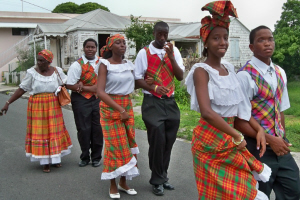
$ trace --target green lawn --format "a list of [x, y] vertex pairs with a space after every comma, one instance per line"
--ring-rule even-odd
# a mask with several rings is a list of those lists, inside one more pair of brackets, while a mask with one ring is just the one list
[[[291, 106], [292, 107], [285, 111], [285, 117], [287, 137], [293, 145], [291, 148], [291, 151], [300, 152], [300, 82], [289, 82], [288, 87], [289, 95]], [[200, 118], [200, 114], [196, 112], [189, 109], [189, 106], [178, 103], [181, 113], [181, 118], [180, 127], [177, 136], [184, 139], [191, 140], [194, 127], [196, 126]], [[146, 130], [145, 126], [142, 119], [141, 115], [135, 115], [135, 126], [137, 129]], [[142, 102], [141, 94], [138, 98], [133, 98], [137, 101]], [[140, 103], [136, 104], [140, 106]]]

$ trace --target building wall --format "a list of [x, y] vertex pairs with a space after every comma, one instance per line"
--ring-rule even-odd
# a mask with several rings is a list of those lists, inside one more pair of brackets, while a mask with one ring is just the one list
[[[250, 31], [241, 24], [238, 20], [235, 19], [234, 18], [230, 24], [229, 33], [229, 47], [226, 54], [225, 53], [224, 59], [225, 59], [234, 65], [236, 70], [243, 66], [248, 60], [250, 60], [253, 54], [249, 48], [249, 37]], [[239, 59], [233, 59], [234, 56], [231, 54], [233, 54], [231, 49], [235, 47], [232, 41], [236, 41], [238, 40]]]

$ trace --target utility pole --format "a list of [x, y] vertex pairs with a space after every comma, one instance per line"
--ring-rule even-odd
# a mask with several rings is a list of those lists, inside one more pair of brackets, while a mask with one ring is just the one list
[[23, 0], [21, 0], [22, 2], [22, 13], [23, 11]]

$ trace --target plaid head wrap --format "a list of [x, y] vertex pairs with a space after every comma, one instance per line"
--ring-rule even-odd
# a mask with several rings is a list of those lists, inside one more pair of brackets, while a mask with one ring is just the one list
[[115, 41], [119, 40], [120, 39], [124, 40], [125, 39], [123, 35], [119, 34], [116, 34], [112, 36], [107, 38], [106, 43], [106, 45], [101, 48], [100, 51], [100, 55], [102, 58], [105, 51], [109, 51], [109, 47], [111, 47]]
[[53, 53], [50, 51], [46, 49], [43, 50], [37, 54], [40, 55], [44, 58], [49, 62], [52, 63], [53, 57]]
[[204, 17], [201, 21], [202, 26], [200, 30], [200, 37], [202, 38], [203, 42], [204, 43], [205, 43], [210, 33], [215, 27], [220, 26], [225, 28], [228, 30], [230, 22], [229, 15], [237, 18], [238, 16], [236, 10], [231, 2], [232, 1], [214, 1], [216, 2], [211, 2], [207, 4], [201, 9], [202, 11], [207, 10], [211, 13], [213, 17], [209, 16]]

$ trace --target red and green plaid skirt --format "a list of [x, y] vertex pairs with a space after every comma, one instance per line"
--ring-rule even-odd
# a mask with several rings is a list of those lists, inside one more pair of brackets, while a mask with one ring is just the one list
[[135, 176], [139, 175], [136, 165], [137, 162], [135, 154], [139, 153], [138, 147], [135, 140], [134, 115], [131, 100], [129, 95], [110, 95], [111, 98], [118, 104], [124, 108], [129, 115], [129, 120], [125, 122], [121, 122], [121, 115], [119, 111], [115, 110], [102, 101], [100, 103], [100, 123], [102, 127], [103, 135], [105, 140], [104, 157], [104, 166], [103, 172], [101, 178], [105, 180], [115, 178], [119, 176], [126, 176], [127, 179], [130, 179]]
[[50, 158], [60, 156], [62, 152], [68, 150], [72, 145], [70, 137], [64, 123], [62, 110], [59, 104], [57, 97], [52, 93], [41, 93], [29, 97], [27, 112], [27, 131], [25, 145], [26, 156], [31, 156], [38, 159], [43, 158]]
[[[255, 199], [257, 192], [256, 186], [257, 182], [250, 171], [256, 171], [260, 174], [263, 170], [263, 164], [254, 157], [246, 148], [241, 151], [237, 150], [236, 146], [232, 141], [232, 137], [229, 135], [219, 130], [212, 126], [202, 118], [200, 118], [199, 125], [193, 130], [192, 149], [194, 169], [197, 187], [199, 195], [199, 199], [204, 200], [216, 200], [214, 199], [223, 200], [227, 200], [231, 199], [240, 200], [251, 200]], [[229, 125], [233, 127], [234, 117], [224, 118], [224, 119]]]

